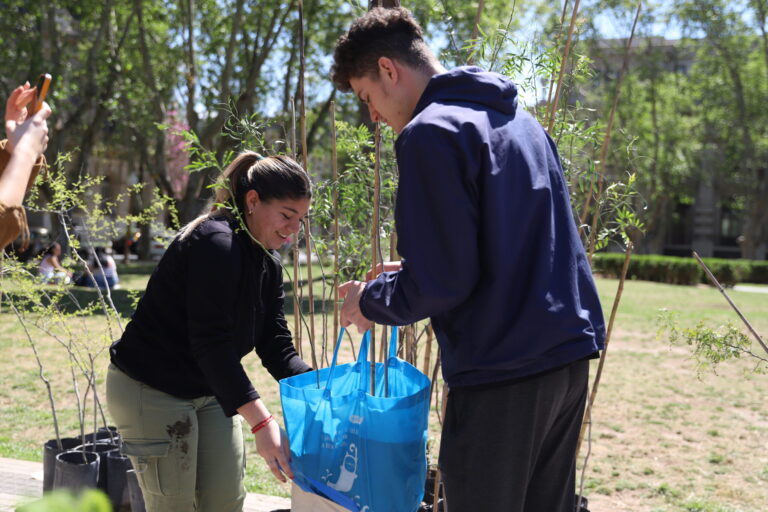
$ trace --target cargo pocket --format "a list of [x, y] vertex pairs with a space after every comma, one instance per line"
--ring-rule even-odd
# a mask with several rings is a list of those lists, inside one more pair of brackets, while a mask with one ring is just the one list
[[171, 441], [154, 439], [123, 439], [122, 452], [135, 460], [135, 470], [143, 491], [148, 493], [166, 496], [174, 496], [181, 493], [178, 463], [171, 454]]

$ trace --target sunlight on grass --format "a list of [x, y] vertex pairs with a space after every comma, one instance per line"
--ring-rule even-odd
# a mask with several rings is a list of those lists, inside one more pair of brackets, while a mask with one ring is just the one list
[[[704, 318], [713, 327], [728, 321], [739, 321], [717, 291], [708, 287], [687, 287], [633, 281], [627, 283], [593, 417], [591, 468], [587, 474], [587, 491], [614, 500], [616, 495], [638, 493], [648, 497], [649, 510], [685, 510], [697, 501], [685, 501], [691, 493], [678, 491], [688, 484], [708, 505], [720, 504], [718, 496], [733, 491], [721, 506], [732, 504], [744, 510], [759, 510], [768, 500], [764, 483], [768, 472], [763, 455], [768, 441], [768, 408], [764, 402], [768, 392], [768, 377], [749, 375], [751, 367], [748, 361], [728, 361], [716, 375], [695, 376], [694, 365], [685, 349], [656, 339], [658, 309], [676, 310], [680, 324], [693, 324]], [[0, 312], [0, 370], [5, 380], [0, 392], [0, 456], [30, 460], [41, 460], [42, 444], [53, 435], [48, 400], [24, 332], [13, 314], [4, 307]], [[62, 348], [39, 333], [35, 333], [47, 373], [53, 384], [63, 435], [73, 435], [77, 425], [74, 397], [71, 391], [68, 360]], [[251, 492], [288, 496], [291, 488], [276, 481], [258, 456], [250, 434], [246, 431], [247, 447], [246, 487]], [[242, 361], [270, 411], [282, 420], [277, 384], [262, 367], [256, 354], [251, 354]], [[730, 295], [760, 333], [768, 331], [768, 295], [729, 290]], [[335, 337], [330, 318], [325, 326], [316, 318], [317, 359], [327, 360]], [[144, 289], [152, 267], [144, 266], [139, 273], [121, 272], [122, 293]], [[618, 282], [610, 279], [596, 280], [607, 319]], [[429, 443], [431, 463], [436, 461], [440, 428], [433, 396]], [[106, 345], [99, 356], [101, 397], [105, 395], [103, 379], [108, 361]], [[351, 343], [345, 339], [339, 362], [353, 361]], [[598, 465], [608, 466], [621, 477], [606, 479]], [[312, 361], [304, 327], [303, 354], [306, 361]], [[103, 319], [96, 315], [86, 320], [97, 330]], [[422, 338], [417, 363], [421, 369], [424, 359]], [[707, 490], [712, 479], [718, 479], [720, 489]], [[356, 349], [360, 336], [353, 332], [352, 341]], [[321, 349], [323, 337], [326, 343], [325, 358]], [[288, 325], [293, 328], [293, 316], [288, 315]], [[321, 287], [314, 287], [319, 299]], [[430, 355], [432, 365], [437, 354]], [[293, 301], [289, 293], [285, 302]]]

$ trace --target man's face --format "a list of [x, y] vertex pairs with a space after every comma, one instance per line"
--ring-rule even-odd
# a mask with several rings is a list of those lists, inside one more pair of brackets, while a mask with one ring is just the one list
[[349, 82], [353, 90], [360, 100], [367, 105], [371, 119], [375, 122], [383, 122], [387, 124], [398, 134], [410, 120], [411, 115], [396, 87], [387, 77], [375, 78], [368, 76], [350, 78]]

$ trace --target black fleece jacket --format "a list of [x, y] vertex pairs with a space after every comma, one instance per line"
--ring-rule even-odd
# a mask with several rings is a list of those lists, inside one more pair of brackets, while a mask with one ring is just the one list
[[112, 363], [131, 377], [159, 390], [181, 398], [215, 396], [228, 416], [234, 415], [239, 407], [259, 397], [240, 363], [241, 358], [254, 349], [271, 375], [277, 380], [311, 370], [297, 355], [284, 317], [282, 275], [277, 253], [264, 250], [232, 219], [223, 216], [206, 220], [183, 240], [176, 238], [170, 245], [151, 277], [146, 290], [121, 339], [113, 344], [110, 351]]

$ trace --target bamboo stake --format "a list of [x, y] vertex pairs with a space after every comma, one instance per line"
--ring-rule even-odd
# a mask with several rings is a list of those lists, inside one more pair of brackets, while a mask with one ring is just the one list
[[569, 55], [580, 2], [580, 0], [576, 0], [574, 6], [570, 23], [567, 40], [561, 65], [554, 99], [549, 108], [549, 121], [547, 131], [551, 135], [559, 102], [565, 71], [567, 64]]
[[[479, 27], [484, 7], [484, 0], [479, 0], [471, 36], [470, 42], [474, 42], [477, 38], [479, 34]], [[473, 65], [473, 54], [470, 54], [467, 60], [467, 65]]]
[[[302, 336], [302, 328], [300, 320], [301, 312], [299, 280], [299, 235], [297, 232], [292, 249], [293, 259], [293, 288], [294, 310], [294, 342], [295, 348], [300, 357], [303, 357], [303, 353], [301, 340]], [[295, 99], [291, 96], [291, 139], [292, 157], [297, 160], [296, 114], [295, 109]]]
[[[435, 486], [433, 492], [434, 497], [433, 508], [434, 512], [438, 510], [439, 495], [439, 491], [441, 478], [441, 472], [438, 466], [436, 471], [435, 478]], [[447, 402], [449, 391], [447, 384], [444, 383], [443, 388], [442, 400], [441, 407], [441, 417], [445, 418], [446, 411], [447, 407]], [[446, 498], [445, 508], [447, 511], [447, 500]], [[439, 353], [437, 363], [439, 364]]]
[[[302, 162], [305, 171], [309, 174], [307, 147], [306, 114], [305, 87], [305, 65], [304, 30], [303, 23], [304, 19], [303, 10], [303, 0], [298, 0], [299, 22], [299, 34], [300, 68], [299, 74], [300, 86], [300, 119]], [[311, 225], [308, 217], [305, 217], [303, 221], [305, 237], [307, 268], [308, 297], [309, 305], [309, 324], [308, 335], [314, 368], [319, 368], [317, 361], [315, 341], [315, 332], [314, 297], [312, 270], [312, 256]]]
[[754, 337], [764, 350], [768, 353], [768, 347], [754, 328], [727, 294], [722, 286], [711, 271], [696, 252], [694, 250], [693, 255], [694, 257], [705, 272], [710, 280], [718, 289], [743, 322]]
[[432, 344], [433, 333], [432, 329], [431, 322], [428, 321], [426, 329], [427, 335], [426, 348], [424, 356], [423, 373], [428, 375], [429, 370], [430, 368]]
[[615, 319], [623, 291], [627, 272], [633, 249], [633, 245], [630, 241], [626, 246], [625, 258], [620, 278], [616, 296], [614, 300], [606, 335], [604, 348], [600, 356], [598, 367], [587, 404], [584, 418], [578, 440], [575, 453], [577, 458], [589, 421], [591, 422], [592, 409], [596, 396], [605, 362], [606, 357]]
[[333, 190], [332, 194], [332, 198], [334, 217], [334, 226], [333, 230], [334, 242], [334, 278], [333, 285], [334, 293], [333, 306], [334, 324], [333, 332], [338, 334], [340, 321], [339, 316], [339, 274], [340, 270], [339, 253], [339, 207], [338, 171], [335, 118], [335, 101], [330, 101], [331, 133], [331, 158]]
[[313, 364], [315, 368], [319, 368], [317, 361], [315, 341], [314, 292], [313, 294], [312, 260], [312, 241], [309, 235], [311, 227], [309, 219], [305, 218], [303, 222], [305, 233], [306, 254], [307, 262], [306, 266], [307, 270], [308, 295], [309, 313], [310, 323], [308, 331], [308, 336], [312, 357]]
[[[373, 218], [371, 238], [372, 256], [372, 268], [375, 270], [378, 264], [379, 246], [380, 242], [379, 238], [380, 206], [380, 179], [381, 135], [380, 124], [376, 122], [374, 137], [374, 149], [375, 153], [374, 170], [374, 177]], [[370, 348], [371, 370], [371, 395], [375, 395], [375, 366], [376, 358], [375, 323], [371, 329], [371, 344]], [[385, 372], [387, 366], [385, 364]]]
[[406, 326], [403, 330], [404, 347], [403, 354], [403, 359], [412, 364], [414, 363], [414, 355], [415, 351], [414, 342], [414, 338], [410, 334], [413, 326]]
[[[559, 46], [561, 37], [562, 37], [564, 27], [565, 15], [567, 11], [568, 0], [565, 0], [563, 4], [563, 9], [561, 13], [560, 22], [560, 28], [557, 35], [554, 46], [556, 48]], [[549, 118], [549, 110], [552, 103], [552, 99], [553, 87], [556, 81], [555, 78], [555, 74], [554, 69], [551, 77], [550, 77], [548, 94], [547, 101], [547, 118]]]
[[[430, 410], [431, 408], [432, 395], [434, 394], [436, 402], [439, 397], [438, 372], [440, 365], [441, 351], [438, 346], [436, 360], [433, 368], [431, 373], [430, 392]], [[437, 408], [437, 402], [436, 404], [436, 412], [438, 412], [438, 421], [442, 426], [442, 419]]]
[[436, 467], [435, 472], [435, 476], [433, 492], [433, 502], [432, 511], [439, 511], [439, 494], [441, 477], [441, 473], [439, 467]]
[[[592, 224], [588, 246], [588, 257], [590, 264], [595, 250], [595, 244], [597, 225], [599, 214], [599, 204], [603, 190], [605, 170], [605, 162], [607, 158], [608, 149], [612, 133], [612, 127], [621, 91], [621, 87], [628, 68], [632, 43], [641, 10], [642, 2], [638, 4], [630, 35], [625, 48], [625, 53], [621, 71], [617, 81], [615, 94], [601, 150], [598, 177], [598, 192], [595, 201], [596, 207], [592, 219]], [[590, 192], [587, 196], [587, 200], [580, 220], [579, 231], [581, 235], [591, 201], [591, 196], [592, 180], [590, 180]]]

